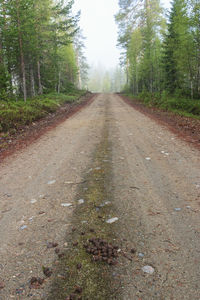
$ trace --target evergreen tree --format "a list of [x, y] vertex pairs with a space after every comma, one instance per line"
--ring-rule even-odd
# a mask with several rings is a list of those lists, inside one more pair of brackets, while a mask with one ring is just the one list
[[190, 26], [193, 39], [193, 45], [192, 43], [193, 49], [192, 57], [193, 59], [193, 69], [192, 67], [193, 75], [193, 84], [194, 96], [199, 98], [200, 94], [200, 4], [198, 0], [190, 0], [189, 3], [189, 8], [191, 12], [190, 17]]
[[72, 12], [73, 1], [55, 0], [0, 0], [0, 89], [2, 94], [3, 90], [8, 93], [14, 93], [19, 97], [23, 96], [24, 100], [33, 96], [51, 91], [55, 91], [59, 92], [67, 82], [76, 83], [77, 64], [73, 44], [73, 38], [78, 29], [79, 14], [73, 17]]
[[192, 46], [192, 38], [190, 32], [189, 19], [187, 13], [186, 4], [184, 0], [174, 0], [172, 4], [172, 8], [170, 14], [169, 22], [168, 27], [168, 31], [165, 38], [164, 45], [164, 64], [166, 75], [166, 86], [170, 93], [174, 93], [175, 91], [179, 91], [183, 89], [187, 89], [188, 76], [186, 75], [190, 74], [190, 79], [192, 80], [192, 68], [190, 63], [192, 58], [192, 54], [191, 50]]

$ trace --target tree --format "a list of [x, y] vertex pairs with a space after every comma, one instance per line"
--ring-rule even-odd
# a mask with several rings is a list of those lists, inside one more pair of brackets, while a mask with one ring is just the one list
[[[197, 82], [197, 76], [196, 64], [198, 64], [196, 60], [196, 48], [193, 27], [195, 23], [189, 16], [187, 3], [183, 0], [174, 0], [172, 4], [172, 8], [170, 14], [168, 29], [164, 42], [164, 62], [166, 78], [165, 79], [166, 83], [166, 87], [170, 92], [172, 94], [178, 91], [186, 95], [190, 94], [192, 99], [194, 95], [194, 91], [195, 81]], [[196, 33], [196, 27], [195, 30]]]
[[190, 16], [189, 14], [190, 20], [190, 24], [191, 32], [193, 40], [193, 78], [194, 88], [193, 86], [194, 92], [195, 97], [199, 97], [200, 93], [200, 4], [198, 0], [190, 0], [189, 3], [189, 8], [191, 12]]
[[[62, 84], [67, 83], [66, 80], [75, 84], [77, 79], [75, 73], [77, 69], [75, 56], [73, 48], [73, 39], [78, 29], [79, 14], [73, 16], [72, 11], [73, 1], [63, 0], [45, 0], [41, 1], [37, 0], [0, 0], [0, 90], [9, 91], [20, 97], [22, 96], [26, 102], [27, 97], [33, 97], [38, 94], [51, 91], [60, 91]], [[74, 65], [73, 70], [69, 68], [71, 73], [63, 72], [64, 65], [71, 66], [72, 60]]]
[[131, 39], [128, 45], [127, 52], [127, 57], [129, 61], [129, 70], [130, 86], [132, 93], [137, 95], [139, 91], [139, 79], [140, 65], [142, 46], [142, 34], [140, 29], [139, 28], [134, 31], [133, 31]]
[[5, 62], [4, 51], [4, 41], [5, 23], [5, 5], [4, 1], [1, 1], [0, 12], [0, 92], [1, 98], [7, 91], [7, 82], [8, 80], [6, 72]]
[[127, 71], [127, 83], [132, 92], [137, 94], [143, 90], [146, 90], [150, 92], [160, 91], [161, 69], [161, 43], [160, 39], [162, 30], [165, 23], [162, 14], [162, 10], [159, 0], [144, 0], [140, 1], [134, 0], [119, 0], [120, 12], [115, 16], [119, 27], [119, 44], [122, 48], [123, 59], [123, 63], [126, 67]]
[[78, 80], [77, 84], [79, 88], [84, 88], [87, 86], [88, 78], [88, 74], [89, 66], [88, 66], [86, 58], [84, 54], [84, 47], [85, 49], [84, 41], [85, 39], [83, 35], [81, 30], [78, 30], [74, 37], [74, 47], [76, 54], [76, 58], [78, 70]]

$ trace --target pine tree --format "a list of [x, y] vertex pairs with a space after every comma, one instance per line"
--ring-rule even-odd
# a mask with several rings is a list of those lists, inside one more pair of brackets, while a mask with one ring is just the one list
[[[2, 95], [3, 89], [7, 93], [13, 93], [19, 97], [23, 96], [25, 102], [28, 97], [33, 97], [38, 94], [46, 93], [50, 91], [60, 91], [62, 86], [68, 82], [76, 83], [77, 64], [73, 46], [73, 38], [78, 29], [79, 14], [73, 17], [72, 12], [73, 1], [55, 0], [18, 0], [12, 1], [0, 0], [0, 89]], [[68, 66], [69, 72], [63, 72], [63, 68]]]
[[7, 91], [7, 78], [5, 62], [4, 49], [4, 42], [5, 24], [5, 5], [4, 1], [1, 1], [0, 6], [0, 95], [1, 97], [5, 96], [5, 95]]
[[194, 96], [199, 98], [200, 94], [200, 4], [198, 0], [191, 0], [189, 1], [191, 14], [190, 15], [190, 24], [193, 40], [193, 80], [194, 84], [193, 88], [194, 90]]
[[189, 19], [187, 13], [187, 8], [186, 4], [184, 0], [174, 0], [172, 4], [172, 9], [171, 9], [168, 27], [168, 31], [165, 38], [164, 45], [164, 63], [166, 78], [166, 86], [169, 91], [173, 94], [177, 91], [183, 91], [187, 92], [187, 89], [193, 88], [187, 84], [193, 80], [193, 73], [191, 61], [192, 61], [192, 52], [193, 44], [192, 37], [190, 32], [190, 28]]

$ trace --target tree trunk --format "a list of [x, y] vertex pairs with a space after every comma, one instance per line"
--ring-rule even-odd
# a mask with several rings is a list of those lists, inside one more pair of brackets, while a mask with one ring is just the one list
[[39, 89], [38, 90], [38, 94], [41, 95], [43, 94], [43, 88], [41, 82], [40, 66], [40, 63], [38, 59], [37, 66], [38, 80], [38, 85]]
[[139, 92], [138, 89], [138, 76], [137, 65], [137, 61], [136, 63], [136, 94], [137, 96]]
[[0, 64], [3, 64], [3, 58], [2, 47], [2, 42], [1, 41], [2, 39], [0, 34]]
[[34, 77], [33, 66], [31, 65], [30, 73], [31, 85], [31, 93], [32, 97], [35, 97], [36, 93], [35, 92], [35, 82]]
[[191, 99], [195, 98], [194, 97], [193, 87], [193, 83], [192, 78], [190, 83], [191, 87]]
[[23, 82], [23, 88], [24, 100], [26, 103], [27, 97], [26, 82], [26, 78], [25, 67], [24, 58], [23, 49], [21, 35], [20, 33], [19, 38], [20, 50], [21, 64], [22, 80], [23, 80], [22, 84]]
[[61, 81], [61, 72], [59, 72], [58, 81], [58, 95], [60, 93]]
[[80, 90], [82, 85], [81, 80], [81, 76], [80, 69], [78, 66], [78, 87]]
[[127, 77], [126, 79], [127, 83], [127, 87], [129, 84], [129, 61], [127, 58], [126, 65], [126, 73]]
[[12, 70], [9, 58], [8, 60], [8, 67], [7, 65], [9, 75], [9, 79], [10, 87], [9, 85], [10, 94], [13, 95], [13, 82], [12, 78], [13, 78], [12, 74]]
[[2, 38], [3, 34], [2, 33], [4, 32], [5, 28], [5, 19], [6, 21], [5, 13], [4, 0], [1, 5], [2, 5], [3, 11], [4, 24], [3, 25], [1, 29], [0, 40], [0, 64], [3, 64], [3, 47]]
[[21, 27], [19, 11], [19, 0], [17, 0], [17, 16], [18, 32], [19, 47], [20, 51], [20, 64], [22, 76], [22, 85], [23, 91], [24, 99], [25, 103], [27, 99], [26, 80], [25, 63], [24, 61], [23, 44], [22, 40]]
[[79, 53], [77, 49], [76, 54], [76, 59], [78, 70], [78, 88], [81, 89], [81, 84], [82, 86], [81, 81], [81, 75], [80, 70], [79, 57]]
[[200, 93], [200, 65], [198, 68], [197, 84], [197, 92], [199, 96]]

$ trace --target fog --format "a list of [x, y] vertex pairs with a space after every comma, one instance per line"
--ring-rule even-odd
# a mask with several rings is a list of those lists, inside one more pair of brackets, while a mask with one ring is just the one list
[[[86, 47], [85, 52], [89, 65], [93, 67], [100, 65], [106, 70], [109, 70], [115, 67], [119, 64], [120, 49], [117, 48], [117, 35], [118, 29], [115, 23], [114, 16], [119, 10], [118, 4], [118, 0], [75, 0], [75, 11], [81, 10], [80, 26], [83, 31], [84, 36], [86, 37], [85, 44]], [[160, 2], [162, 2], [165, 8], [170, 8], [170, 0], [164, 0]]]

